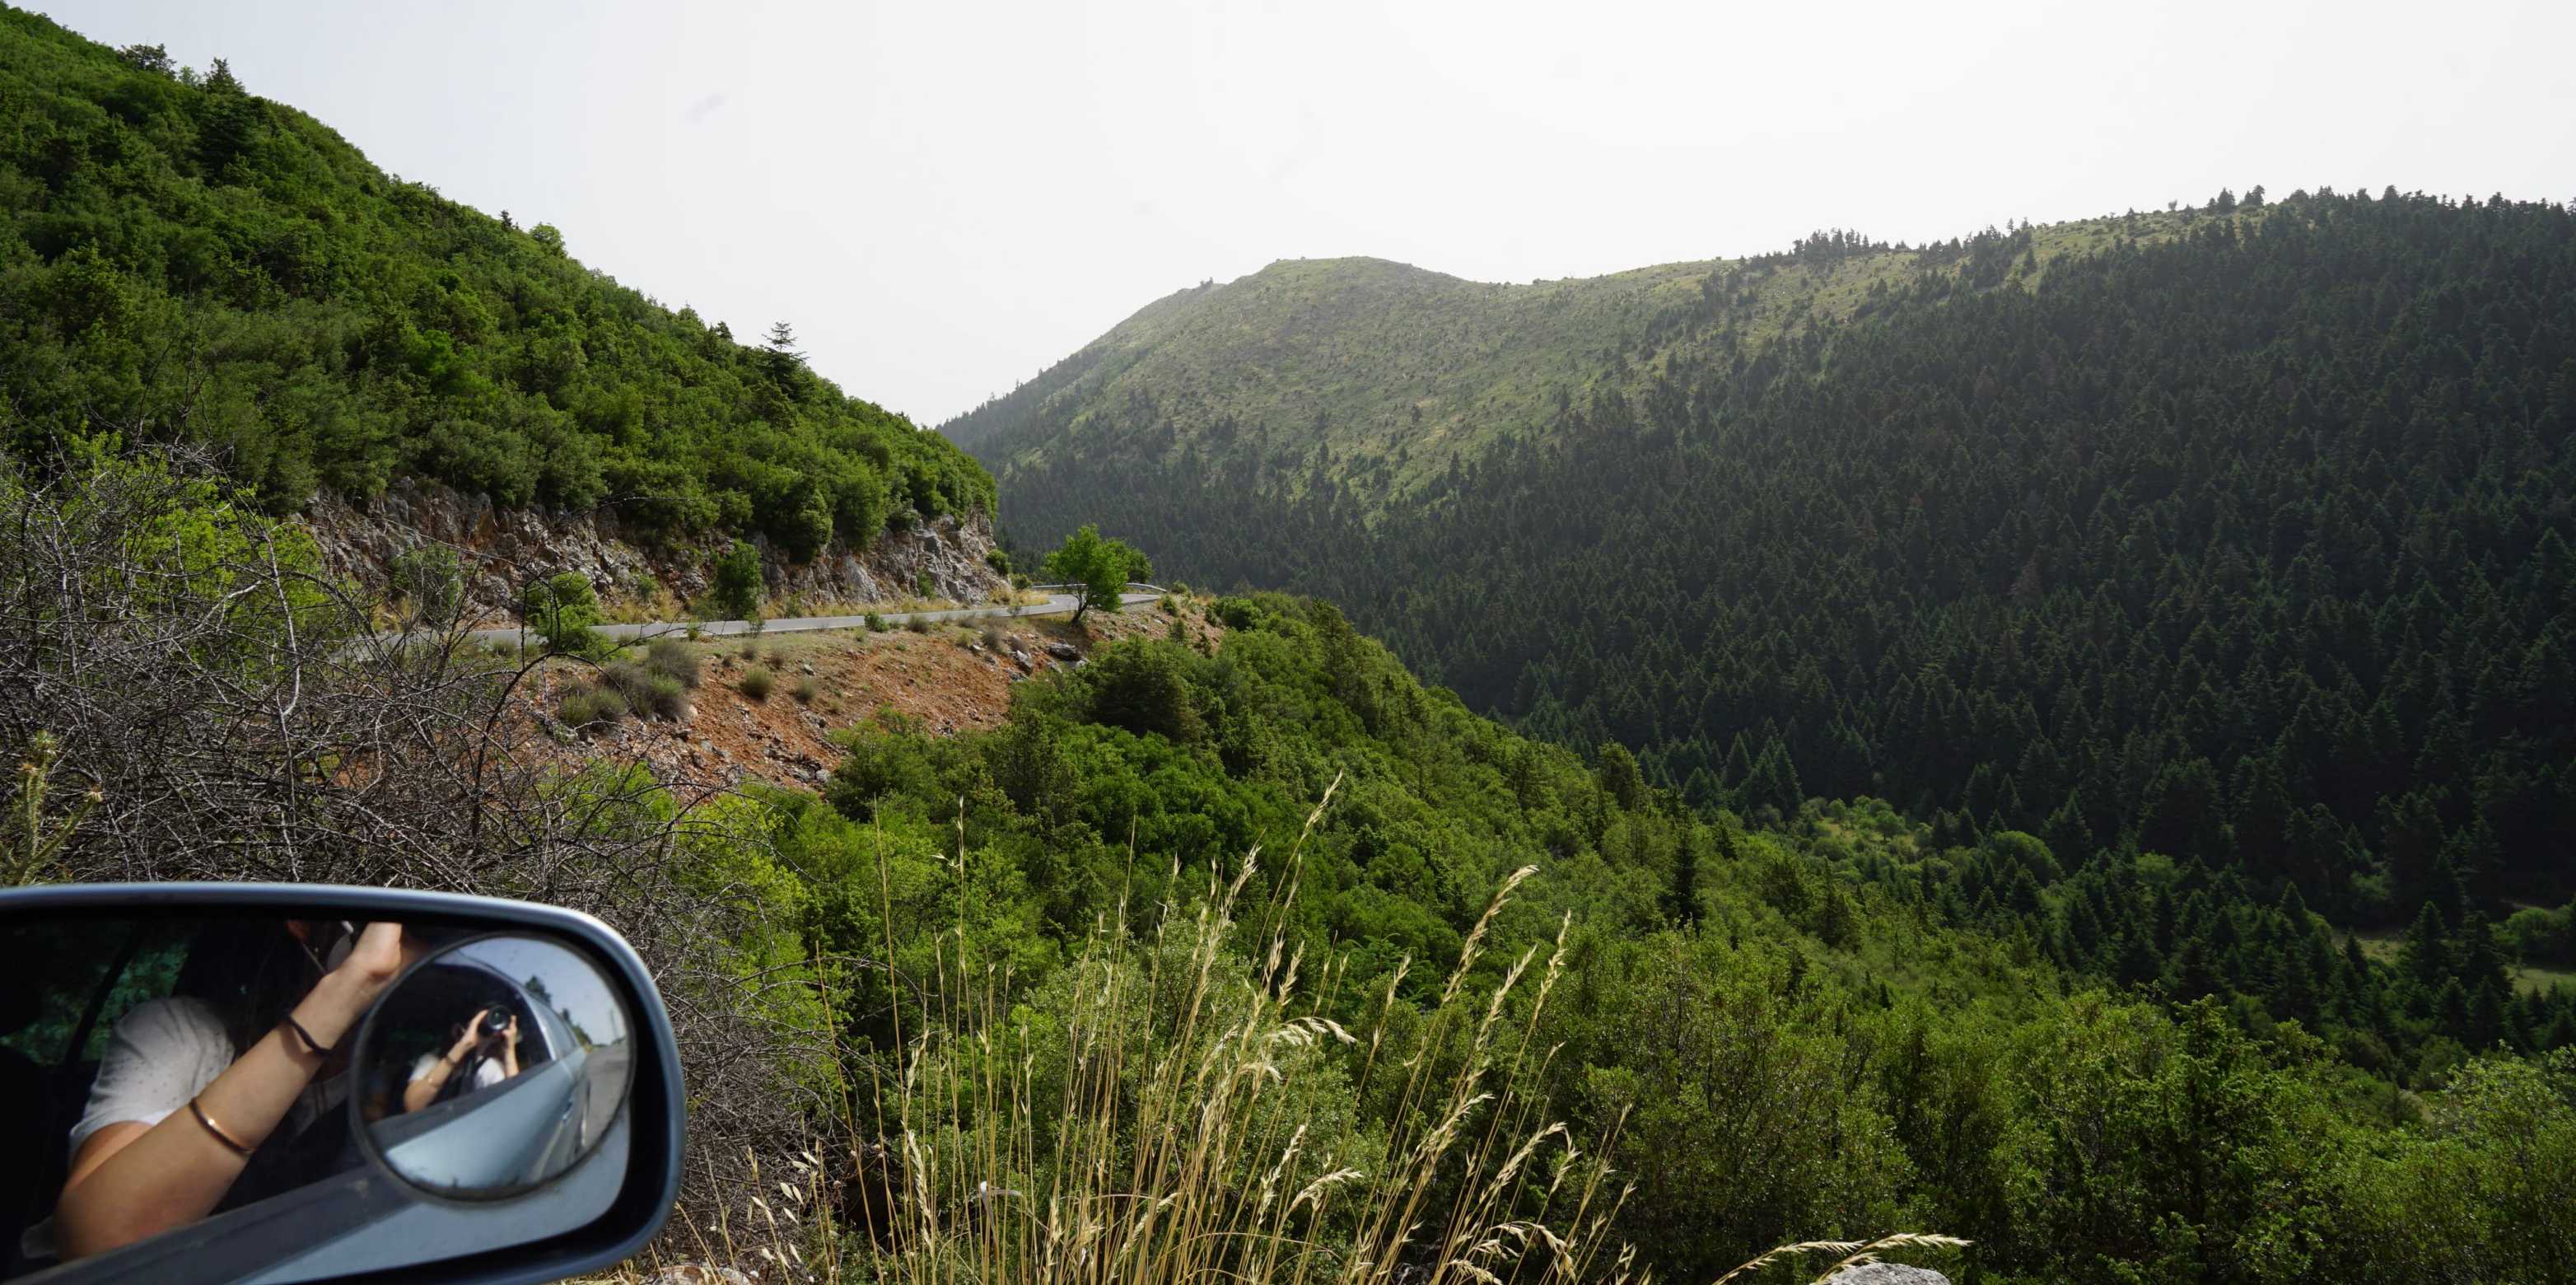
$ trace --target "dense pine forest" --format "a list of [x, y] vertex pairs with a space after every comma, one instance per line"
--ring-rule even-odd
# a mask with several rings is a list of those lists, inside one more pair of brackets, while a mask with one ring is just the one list
[[676, 313], [576, 262], [556, 228], [478, 212], [377, 169], [321, 122], [259, 97], [220, 62], [201, 75], [150, 46], [111, 52], [24, 11], [0, 9], [0, 438], [24, 458], [58, 459], [86, 444], [134, 447], [174, 441], [213, 449], [272, 511], [294, 510], [323, 487], [363, 502], [401, 475], [424, 476], [506, 504], [582, 512], [606, 505], [644, 531], [763, 533], [801, 560], [835, 537], [859, 542], [909, 515], [991, 510], [991, 478], [948, 443], [819, 379], [804, 367], [787, 327], [752, 347], [684, 308]]
[[[1442, 473], [1372, 525], [1329, 473], [1255, 501], [1188, 451], [1113, 485], [1138, 460], [1097, 457], [1013, 481], [1013, 523], [1043, 529], [1054, 490], [1123, 499], [1091, 507], [1181, 575], [1324, 591], [1471, 704], [1578, 747], [1634, 745], [1648, 776], [1698, 803], [1787, 818], [1809, 797], [1886, 797], [1951, 844], [2010, 830], [2037, 835], [2071, 872], [2097, 852], [2149, 852], [2227, 872], [2254, 905], [2293, 895], [2349, 926], [2407, 926], [2476, 954], [2460, 1036], [2488, 1036], [2512, 995], [2488, 959], [2488, 924], [2512, 917], [2508, 948], [2563, 965], [2576, 817], [2576, 653], [2576, 222], [2562, 206], [2388, 194], [2214, 202], [2178, 237], [2038, 260], [2029, 228], [1917, 253], [1911, 281], [1873, 291], [1852, 318], [1748, 340], [1719, 322], [1633, 392], [1604, 391], [1482, 461]], [[1709, 278], [1710, 312], [1803, 257], [1894, 253], [1835, 237]], [[2111, 964], [2109, 927], [2139, 921], [2115, 903], [2072, 925], [2071, 959]]]

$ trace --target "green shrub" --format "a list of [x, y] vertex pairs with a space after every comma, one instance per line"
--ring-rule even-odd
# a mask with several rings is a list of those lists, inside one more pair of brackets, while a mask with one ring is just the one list
[[984, 558], [988, 567], [998, 575], [1007, 576], [1011, 575], [1011, 564], [1008, 554], [998, 546], [988, 550]]
[[558, 707], [557, 714], [563, 722], [577, 729], [586, 729], [613, 723], [626, 717], [629, 712], [628, 702], [617, 692], [606, 688], [583, 687], [568, 695]]
[[756, 702], [765, 701], [773, 691], [774, 677], [767, 668], [755, 664], [746, 670], [738, 680], [738, 688], [743, 695]]
[[1219, 597], [1211, 604], [1210, 613], [1228, 628], [1237, 630], [1258, 628], [1261, 610], [1249, 599], [1238, 597]]
[[604, 666], [600, 675], [600, 685], [619, 696], [628, 709], [641, 715], [665, 719], [676, 719], [686, 715], [688, 707], [684, 685], [679, 679], [646, 665], [620, 661]]
[[521, 612], [530, 630], [539, 635], [549, 651], [594, 658], [614, 649], [593, 627], [602, 621], [593, 585], [578, 572], [567, 571], [529, 582], [522, 594]]
[[821, 695], [821, 688], [815, 677], [809, 675], [801, 677], [794, 687], [792, 693], [798, 703], [810, 705]]
[[915, 583], [916, 596], [927, 599], [937, 597], [937, 588], [934, 578], [925, 570], [917, 575]]
[[693, 650], [680, 640], [666, 637], [654, 640], [648, 647], [643, 663], [645, 667], [680, 684], [683, 688], [695, 688], [701, 682], [699, 658]]
[[1089, 721], [1124, 728], [1139, 735], [1160, 735], [1177, 744], [1192, 744], [1205, 733], [1205, 721], [1186, 673], [1187, 654], [1159, 645], [1129, 643], [1103, 649], [1079, 675], [1087, 698], [1085, 713]]
[[905, 622], [905, 628], [917, 634], [925, 634], [929, 632], [930, 622], [917, 615], [912, 617]]
[[871, 633], [885, 632], [889, 627], [884, 617], [879, 613], [871, 611], [865, 614], [865, 629]]
[[758, 663], [761, 658], [761, 650], [759, 641], [754, 640], [745, 643], [740, 650], [739, 654], [742, 660], [748, 663]]

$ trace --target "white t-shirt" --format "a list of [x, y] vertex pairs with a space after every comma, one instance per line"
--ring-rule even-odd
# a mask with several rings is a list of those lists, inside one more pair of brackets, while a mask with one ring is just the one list
[[[139, 1004], [117, 1021], [102, 1055], [83, 1116], [70, 1132], [68, 1157], [76, 1158], [89, 1138], [108, 1125], [131, 1122], [153, 1127], [181, 1109], [235, 1061], [236, 1055], [224, 1023], [209, 1003], [192, 997], [170, 997]], [[344, 1073], [308, 1084], [290, 1108], [285, 1128], [297, 1133], [345, 1099], [349, 1079]], [[22, 1254], [30, 1258], [48, 1258], [56, 1252], [50, 1216], [27, 1228], [20, 1237]]]
[[[171, 997], [139, 1004], [116, 1023], [102, 1057], [84, 1115], [70, 1133], [69, 1154], [76, 1157], [88, 1138], [111, 1123], [132, 1122], [152, 1126], [180, 1110], [235, 1061], [236, 1054], [224, 1023], [209, 1003], [192, 997]], [[301, 1130], [345, 1097], [347, 1076], [337, 1075], [309, 1084], [290, 1109], [287, 1124], [290, 1134]]]
[[[478, 1090], [500, 1084], [505, 1077], [501, 1061], [494, 1057], [469, 1052], [471, 1068], [469, 1075], [470, 1089]], [[409, 1082], [416, 1083], [424, 1079], [443, 1058], [443, 1054], [434, 1052], [421, 1055], [412, 1066]]]

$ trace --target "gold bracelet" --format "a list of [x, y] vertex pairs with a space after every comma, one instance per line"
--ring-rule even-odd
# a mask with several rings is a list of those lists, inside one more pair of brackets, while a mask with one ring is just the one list
[[217, 1124], [202, 1108], [196, 1099], [192, 1098], [187, 1105], [196, 1120], [215, 1138], [228, 1148], [244, 1158], [252, 1156], [254, 1148], [246, 1145], [234, 1138]]

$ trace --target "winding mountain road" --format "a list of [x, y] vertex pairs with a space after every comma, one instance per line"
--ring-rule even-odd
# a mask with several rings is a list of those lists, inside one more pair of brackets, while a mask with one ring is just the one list
[[[603, 624], [594, 627], [598, 633], [620, 642], [639, 642], [665, 636], [685, 635], [694, 624], [703, 637], [739, 636], [753, 632], [752, 623], [742, 620], [716, 620], [712, 621]], [[935, 623], [1015, 617], [1014, 609], [1004, 605], [919, 611], [875, 613], [889, 626], [901, 626], [916, 620]], [[854, 615], [817, 616], [767, 619], [760, 624], [759, 633], [770, 634], [864, 628], [867, 614]], [[1042, 605], [1021, 606], [1015, 613], [1020, 618], [1072, 614], [1079, 602], [1076, 594], [1059, 589]], [[468, 636], [477, 641], [508, 644], [532, 638], [533, 634], [517, 626], [471, 630]], [[1156, 602], [1164, 592], [1160, 587], [1131, 585], [1121, 600], [1126, 605]]]

